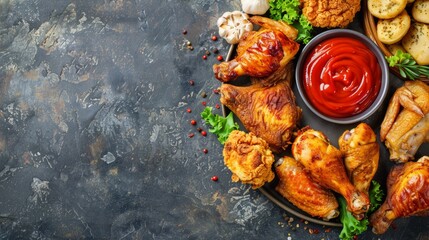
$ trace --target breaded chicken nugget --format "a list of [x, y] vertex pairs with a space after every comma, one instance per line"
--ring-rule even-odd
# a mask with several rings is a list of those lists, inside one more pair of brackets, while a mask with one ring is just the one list
[[315, 27], [330, 28], [334, 28], [338, 27], [343, 28], [353, 21], [355, 15], [360, 9], [360, 0], [301, 0], [302, 7], [302, 14], [307, 18], [311, 25]]

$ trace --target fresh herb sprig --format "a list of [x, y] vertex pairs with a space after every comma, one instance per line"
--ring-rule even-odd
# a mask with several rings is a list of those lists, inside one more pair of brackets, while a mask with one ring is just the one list
[[400, 50], [398, 50], [393, 56], [385, 57], [388, 62], [390, 67], [396, 67], [399, 71], [400, 75], [404, 78], [406, 78], [412, 80], [418, 79], [420, 77], [424, 76], [429, 77], [429, 66], [418, 65], [411, 55], [409, 53], [405, 53]]

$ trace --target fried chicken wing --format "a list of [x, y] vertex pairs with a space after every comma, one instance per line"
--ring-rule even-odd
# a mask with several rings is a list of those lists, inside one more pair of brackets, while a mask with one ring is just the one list
[[285, 23], [258, 16], [254, 16], [250, 18], [251, 22], [262, 26], [258, 31], [251, 31], [244, 34], [241, 39], [237, 47], [237, 54], [236, 58], [230, 61], [220, 63], [213, 66], [213, 70], [216, 78], [223, 82], [228, 82], [236, 79], [240, 76], [247, 76], [261, 78], [265, 85], [272, 84], [278, 80], [281, 80], [285, 73], [285, 67], [293, 58], [299, 50], [299, 44], [289, 37], [296, 37], [298, 31]]
[[261, 187], [267, 182], [271, 182], [275, 176], [272, 170], [272, 165], [274, 162], [274, 156], [269, 148], [267, 143], [262, 139], [257, 137], [251, 133], [247, 133], [238, 130], [234, 130], [230, 134], [224, 145], [223, 153], [224, 159], [224, 164], [231, 170], [232, 174], [231, 178], [233, 182], [237, 182], [241, 180], [242, 183], [251, 184], [252, 188], [255, 189]]
[[302, 10], [302, 14], [307, 18], [311, 25], [315, 27], [330, 28], [334, 28], [339, 27], [343, 28], [352, 22], [356, 14], [360, 9], [360, 1], [358, 0], [300, 0], [303, 6]]
[[309, 175], [304, 169], [302, 165], [294, 159], [290, 157], [283, 157], [276, 162], [275, 170], [278, 177], [279, 181], [275, 189], [279, 193], [294, 205], [314, 217], [320, 217], [327, 220], [337, 217], [339, 214], [338, 207], [338, 203], [333, 193], [325, 188], [314, 182]]
[[301, 163], [310, 174], [312, 179], [322, 186], [332, 190], [342, 195], [347, 202], [347, 209], [358, 219], [362, 219], [365, 213], [368, 211], [370, 202], [367, 194], [356, 189], [350, 181], [347, 175], [342, 158], [342, 153], [330, 143], [326, 136], [322, 132], [309, 128], [304, 128], [298, 135], [292, 145], [292, 153], [295, 159]]
[[356, 188], [358, 190], [367, 194], [372, 180], [378, 168], [379, 158], [379, 145], [376, 138], [376, 135], [370, 126], [365, 123], [361, 123], [353, 129], [345, 131], [338, 140], [340, 150], [342, 153], [344, 158], [344, 162], [347, 172], [352, 183]]
[[390, 159], [396, 162], [406, 162], [413, 159], [415, 154], [422, 143], [429, 141], [429, 86], [422, 82], [417, 80], [415, 81], [408, 81], [401, 87], [396, 90], [390, 101], [383, 121], [381, 125], [380, 133], [380, 137], [390, 152]]
[[385, 233], [393, 221], [398, 218], [412, 216], [429, 216], [429, 156], [424, 156], [416, 162], [408, 162], [404, 164], [395, 165], [390, 172], [387, 179], [387, 195], [385, 200], [378, 210], [373, 213], [369, 218], [370, 222], [373, 227], [373, 233], [380, 234]]
[[221, 96], [220, 101], [234, 113], [240, 120], [246, 129], [265, 140], [274, 152], [280, 152], [286, 149], [290, 144], [291, 139], [298, 123], [301, 118], [301, 114], [302, 110], [296, 104], [294, 94], [287, 81], [282, 81], [273, 86], [264, 87], [260, 84], [255, 84], [248, 86], [236, 86], [229, 84], [223, 84], [220, 88]]

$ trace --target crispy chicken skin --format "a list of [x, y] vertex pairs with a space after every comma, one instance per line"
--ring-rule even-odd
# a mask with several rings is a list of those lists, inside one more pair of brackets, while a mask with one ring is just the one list
[[429, 156], [424, 156], [416, 162], [408, 162], [404, 164], [395, 165], [391, 170], [387, 178], [387, 195], [385, 200], [378, 210], [373, 213], [369, 218], [370, 222], [373, 227], [373, 233], [380, 234], [385, 233], [393, 221], [398, 218], [412, 216], [429, 216]]
[[233, 182], [241, 181], [242, 183], [251, 184], [252, 188], [255, 189], [261, 187], [267, 182], [271, 182], [275, 176], [272, 170], [272, 165], [274, 162], [274, 156], [269, 148], [267, 143], [262, 139], [257, 137], [251, 133], [247, 133], [237, 130], [233, 130], [224, 145], [223, 153], [224, 159], [224, 164], [231, 170], [232, 174], [231, 178]]
[[310, 174], [312, 179], [322, 186], [332, 190], [342, 195], [347, 202], [347, 209], [358, 219], [362, 219], [365, 213], [368, 211], [370, 202], [367, 194], [357, 190], [350, 181], [347, 175], [342, 158], [342, 154], [339, 149], [330, 144], [328, 139], [322, 132], [306, 127], [299, 133], [292, 145], [292, 153], [295, 159], [301, 163]]
[[360, 123], [353, 129], [345, 131], [340, 137], [338, 141], [340, 150], [343, 154], [345, 167], [351, 181], [357, 190], [368, 194], [368, 191], [372, 180], [378, 168], [379, 158], [380, 155], [379, 150], [379, 145], [375, 133], [369, 125], [365, 123]]
[[265, 140], [269, 145], [273, 152], [279, 153], [284, 150], [290, 145], [290, 141], [292, 137], [297, 125], [301, 118], [301, 114], [302, 110], [296, 104], [294, 95], [287, 81], [282, 81], [273, 86], [269, 86], [265, 87], [260, 84], [253, 84], [249, 86], [236, 86], [229, 84], [223, 84], [220, 88], [221, 97], [220, 101], [234, 113], [239, 118], [246, 130]]
[[299, 44], [291, 38], [296, 37], [298, 31], [285, 23], [275, 21], [268, 18], [257, 16], [252, 16], [249, 21], [262, 26], [258, 31], [252, 31], [244, 34], [237, 47], [237, 57], [230, 61], [220, 63], [213, 66], [213, 71], [217, 79], [223, 82], [228, 82], [236, 79], [240, 76], [247, 76], [259, 78], [264, 81], [265, 85], [273, 84], [276, 80], [281, 80], [285, 72], [284, 68], [293, 58], [299, 50]]
[[422, 82], [417, 80], [415, 81], [406, 81], [403, 86], [396, 90], [390, 101], [383, 121], [381, 125], [380, 134], [381, 141], [383, 141], [390, 152], [390, 159], [396, 162], [402, 163], [414, 159], [414, 156], [421, 144], [429, 141], [429, 86]]
[[275, 170], [278, 177], [279, 181], [275, 189], [279, 193], [294, 205], [314, 217], [319, 217], [328, 220], [337, 217], [339, 214], [338, 207], [338, 203], [333, 193], [325, 188], [322, 187], [311, 179], [310, 175], [306, 172], [301, 164], [291, 157], [283, 157], [276, 162]]
[[343, 28], [352, 22], [356, 14], [360, 9], [360, 0], [301, 0], [302, 10], [302, 14], [307, 18], [311, 25], [315, 27], [328, 28], [336, 28], [338, 27]]

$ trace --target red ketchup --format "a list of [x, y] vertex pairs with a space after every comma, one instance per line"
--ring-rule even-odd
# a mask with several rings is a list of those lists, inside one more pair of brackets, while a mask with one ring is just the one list
[[378, 95], [381, 85], [381, 69], [375, 56], [369, 48], [359, 41], [355, 39], [347, 37], [338, 37], [331, 39], [325, 40], [315, 47], [306, 60], [303, 73], [303, 85], [310, 102], [319, 111], [327, 116], [340, 118], [353, 116], [362, 112], [370, 106]]

